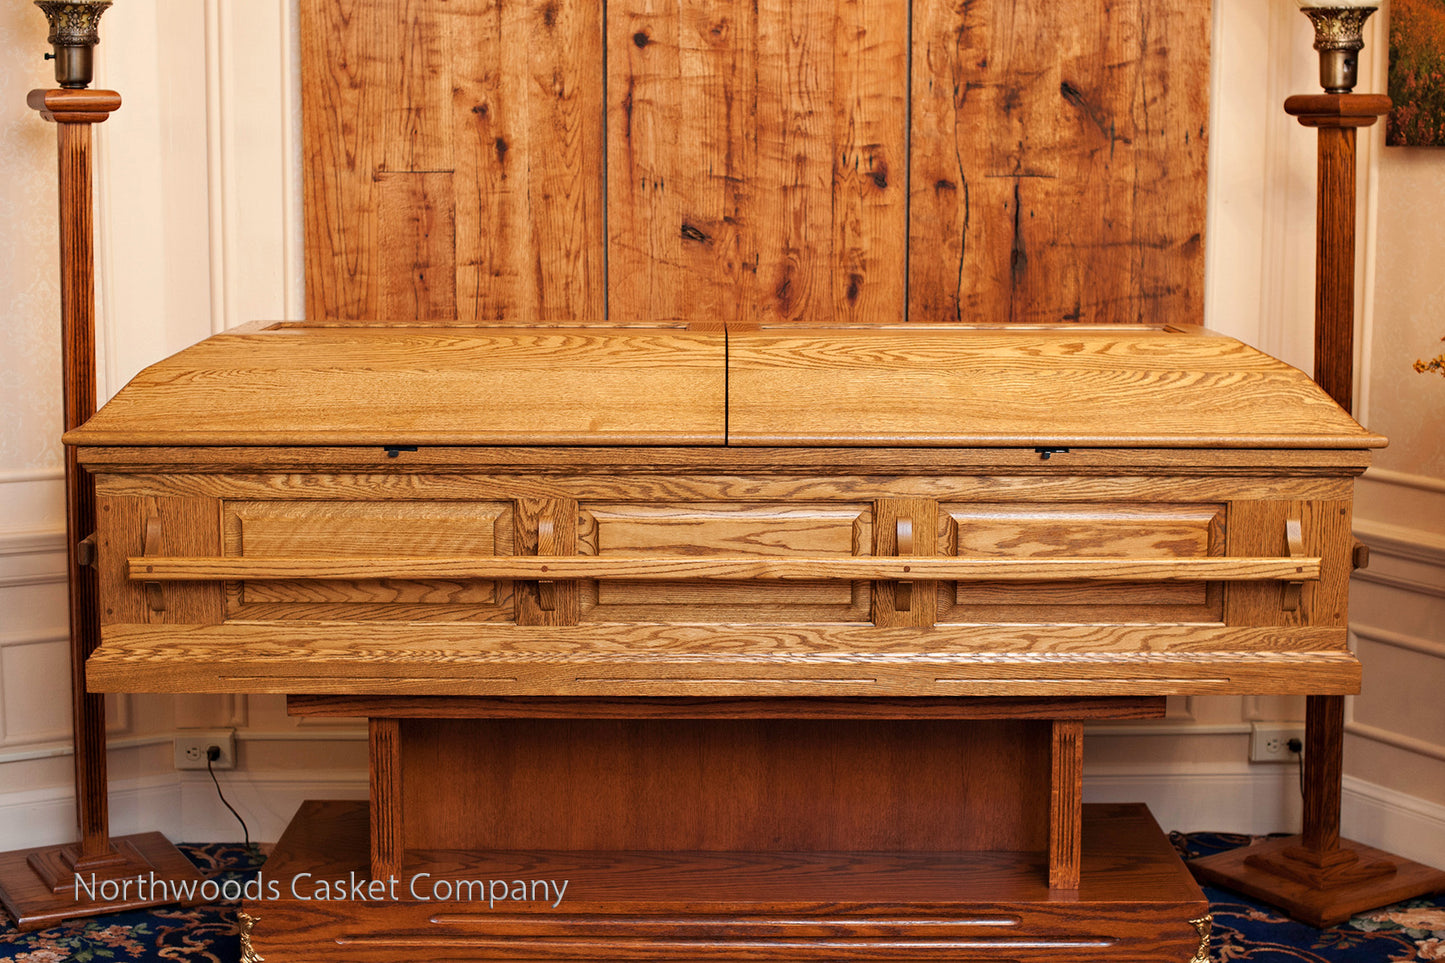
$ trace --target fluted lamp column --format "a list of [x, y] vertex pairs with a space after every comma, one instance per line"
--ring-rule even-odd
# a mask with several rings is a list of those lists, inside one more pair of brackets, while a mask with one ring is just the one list
[[[72, 709], [77, 820], [80, 838], [76, 843], [0, 854], [0, 899], [22, 929], [35, 929], [67, 919], [171, 902], [172, 888], [138, 885], [154, 877], [169, 882], [201, 879], [195, 868], [160, 832], [113, 838], [109, 835], [104, 696], [85, 691], [85, 661], [99, 644], [99, 618], [95, 572], [89, 565], [95, 527], [94, 481], [77, 463], [73, 449], [67, 449], [65, 466]], [[48, 19], [57, 88], [30, 91], [28, 104], [56, 126], [58, 138], [62, 373], [65, 430], [79, 427], [96, 409], [92, 179], [92, 125], [105, 121], [121, 104], [115, 91], [88, 89], [94, 74], [94, 47], [99, 41], [99, 22], [112, 0], [35, 0]], [[100, 887], [106, 881], [130, 881], [130, 886]], [[115, 889], [116, 899], [92, 895]]]
[[[1344, 696], [1311, 696], [1307, 701], [1302, 834], [1190, 862], [1196, 876], [1280, 907], [1299, 920], [1321, 927], [1341, 923], [1357, 913], [1445, 889], [1445, 873], [1344, 838], [1340, 835], [1344, 717]], [[1378, 0], [1294, 0], [1313, 24], [1323, 93], [1288, 97], [1284, 110], [1318, 132], [1318, 172], [1314, 378], [1347, 411], [1352, 409], [1356, 203], [1356, 130], [1372, 125], [1392, 108], [1388, 96], [1354, 93], [1365, 22], [1379, 8]]]

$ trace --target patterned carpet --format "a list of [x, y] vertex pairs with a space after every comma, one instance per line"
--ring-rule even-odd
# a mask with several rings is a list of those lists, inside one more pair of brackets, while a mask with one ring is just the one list
[[[1322, 930], [1295, 923], [1272, 909], [1229, 892], [1205, 887], [1214, 916], [1210, 959], [1216, 963], [1299, 963], [1402, 963], [1406, 961], [1445, 960], [1445, 896], [1407, 902], [1358, 916], [1340, 927]], [[44, 931], [20, 935], [6, 919], [0, 929], [0, 963], [237, 963], [240, 953], [233, 902], [184, 909], [166, 908], [70, 922]], [[244, 879], [260, 865], [261, 858], [237, 844], [181, 845], [181, 849], [200, 869], [221, 879]], [[1172, 835], [1176, 848], [1187, 857], [1208, 854], [1248, 843], [1251, 837], [1229, 834], [1195, 833]]]

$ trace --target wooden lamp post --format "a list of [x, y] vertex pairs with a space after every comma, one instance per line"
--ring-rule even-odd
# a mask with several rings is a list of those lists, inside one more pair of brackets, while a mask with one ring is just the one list
[[[1445, 889], [1445, 873], [1340, 837], [1344, 696], [1312, 696], [1307, 701], [1306, 742], [1304, 752], [1304, 806], [1302, 834], [1195, 861], [1190, 865], [1199, 877], [1279, 906], [1300, 920], [1316, 926], [1333, 925], [1369, 909]], [[1378, 7], [1377, 0], [1297, 0], [1314, 25], [1323, 93], [1287, 97], [1284, 110], [1318, 132], [1318, 177], [1314, 379], [1345, 410], [1352, 410], [1356, 204], [1356, 130], [1372, 125], [1392, 108], [1388, 96], [1354, 93], [1363, 24]]]
[[[95, 522], [95, 483], [76, 461], [74, 448], [67, 448], [65, 465], [73, 733], [79, 842], [0, 854], [0, 899], [22, 929], [34, 929], [66, 919], [166, 903], [173, 888], [135, 885], [137, 878], [177, 881], [201, 878], [195, 867], [159, 832], [112, 839], [108, 827], [105, 714], [104, 696], [85, 691], [85, 661], [100, 642], [96, 578], [89, 566]], [[96, 411], [92, 178], [91, 173], [92, 124], [104, 122], [122, 103], [115, 91], [89, 89], [99, 21], [112, 0], [35, 0], [49, 20], [58, 89], [32, 90], [27, 103], [56, 126], [58, 138], [62, 356], [65, 431], [80, 426]], [[76, 877], [85, 881], [132, 880], [123, 897], [110, 900], [91, 897], [85, 889], [77, 890]]]

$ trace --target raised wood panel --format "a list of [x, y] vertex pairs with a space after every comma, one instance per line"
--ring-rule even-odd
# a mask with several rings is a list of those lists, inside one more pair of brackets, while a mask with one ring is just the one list
[[945, 505], [954, 524], [956, 553], [960, 556], [1054, 558], [1077, 556], [1125, 558], [1176, 558], [1208, 556], [1212, 530], [1221, 522], [1222, 506], [1161, 506], [1059, 505], [1043, 509], [1004, 504]]
[[313, 319], [587, 320], [603, 317], [602, 156], [603, 119], [601, 6], [570, 0], [302, 0], [303, 159], [306, 182], [307, 315]]
[[[233, 502], [225, 505], [222, 518], [224, 555], [257, 558], [367, 557], [381, 551], [431, 557], [468, 553], [507, 554], [511, 543], [510, 507], [502, 503], [410, 502]], [[232, 582], [226, 584], [227, 616], [232, 619], [415, 620], [497, 620], [505, 617], [510, 585], [492, 581], [388, 578], [333, 581], [310, 579]]]
[[[872, 507], [865, 503], [751, 505], [743, 503], [708, 503], [666, 506], [615, 504], [588, 504], [586, 513], [596, 528], [596, 554], [614, 557], [692, 556], [714, 554], [774, 557], [867, 555], [871, 550]], [[607, 579], [594, 584], [596, 608], [588, 617], [595, 620], [648, 621], [686, 617], [690, 620], [726, 621], [868, 621], [867, 582], [831, 581], [809, 582], [761, 582], [639, 581]]]
[[1203, 244], [1210, 5], [1189, 0], [1124, 0], [1063, 4], [1045, 0], [1001, 0], [991, 3], [916, 0], [913, 9], [913, 51], [909, 318], [913, 321], [1161, 323], [1202, 317]]
[[[1217, 557], [1225, 553], [1225, 505], [1142, 505], [1114, 504], [1030, 506], [999, 503], [942, 506], [947, 518], [940, 530], [952, 554], [962, 557], [1040, 559], [1070, 557], [1160, 559]], [[1121, 582], [1067, 583], [1042, 581], [1025, 585], [1001, 583], [943, 583], [941, 620], [952, 622], [1047, 620], [1063, 622], [1216, 622], [1222, 619], [1220, 586], [1204, 582]]]

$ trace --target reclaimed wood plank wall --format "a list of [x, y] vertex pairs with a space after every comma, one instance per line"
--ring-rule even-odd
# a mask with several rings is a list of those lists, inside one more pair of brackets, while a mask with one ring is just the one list
[[608, 0], [404, 0], [301, 0], [307, 309], [309, 318], [490, 321], [576, 320], [734, 320], [766, 323], [1027, 322], [1154, 323], [1202, 320], [1209, 30], [1208, 0]]

